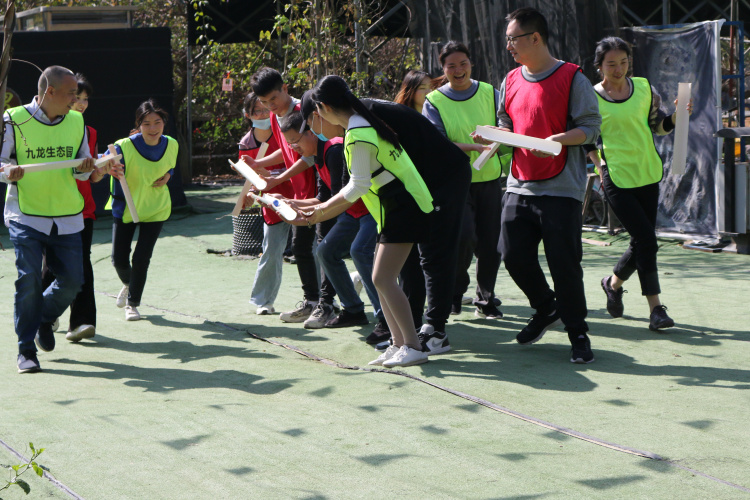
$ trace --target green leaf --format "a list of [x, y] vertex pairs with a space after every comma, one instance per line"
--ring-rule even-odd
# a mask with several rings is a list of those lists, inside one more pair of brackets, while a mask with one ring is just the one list
[[39, 477], [43, 477], [44, 473], [43, 469], [40, 467], [34, 462], [31, 463], [31, 464], [34, 470]]
[[16, 484], [28, 495], [30, 492], [30, 485], [21, 479], [16, 479], [15, 485]]
[[29, 447], [32, 452], [36, 451], [35, 450], [35, 449], [33, 445], [33, 443], [29, 442]]
[[13, 465], [11, 468], [16, 472], [18, 472], [18, 471], [21, 466], [17, 465]]

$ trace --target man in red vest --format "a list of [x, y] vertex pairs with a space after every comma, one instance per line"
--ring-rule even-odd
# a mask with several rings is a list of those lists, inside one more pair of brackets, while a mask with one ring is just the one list
[[[571, 363], [589, 363], [594, 361], [585, 320], [587, 313], [581, 264], [582, 252], [581, 240], [582, 206], [587, 176], [585, 154], [581, 145], [594, 143], [600, 134], [601, 118], [593, 88], [578, 66], [553, 58], [549, 51], [547, 22], [540, 12], [531, 8], [521, 8], [507, 15], [506, 46], [516, 62], [522, 65], [508, 74], [500, 89], [501, 99], [498, 122], [506, 130], [521, 134], [560, 142], [564, 146], [560, 155], [552, 156], [536, 150], [515, 148], [501, 218], [501, 233], [498, 247], [510, 275], [525, 294], [536, 311], [525, 328], [516, 336], [519, 344], [531, 344], [540, 340], [547, 330], [563, 322], [572, 346]], [[554, 291], [550, 288], [538, 259], [539, 242], [544, 242], [545, 253], [554, 285]]]

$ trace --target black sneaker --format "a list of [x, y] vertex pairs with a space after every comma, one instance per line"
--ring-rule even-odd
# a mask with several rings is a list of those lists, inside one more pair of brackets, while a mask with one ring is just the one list
[[451, 350], [451, 346], [446, 333], [442, 332], [436, 331], [432, 325], [426, 324], [421, 327], [418, 333], [418, 336], [422, 346], [422, 350], [430, 355], [442, 354]]
[[601, 281], [601, 286], [607, 297], [607, 302], [606, 307], [609, 314], [615, 318], [623, 317], [624, 307], [622, 298], [625, 291], [622, 287], [618, 290], [614, 290], [610, 285], [611, 276], [606, 276]]
[[361, 311], [357, 313], [351, 313], [346, 310], [342, 310], [337, 316], [327, 321], [324, 328], [344, 328], [369, 324], [369, 321], [364, 311]]
[[365, 339], [366, 343], [372, 345], [376, 345], [390, 340], [391, 337], [391, 333], [387, 324], [384, 320], [379, 320], [371, 334]]
[[527, 325], [516, 337], [516, 339], [519, 344], [526, 345], [535, 343], [543, 337], [547, 330], [561, 324], [559, 313], [555, 310], [552, 314], [546, 315], [539, 313], [535, 313], [529, 320]]
[[587, 364], [594, 361], [594, 355], [591, 349], [589, 337], [585, 332], [580, 334], [569, 334], [569, 338], [572, 346], [571, 351], [571, 357], [570, 361], [573, 363], [582, 364]]
[[673, 327], [675, 324], [672, 318], [669, 317], [666, 312], [667, 311], [667, 307], [663, 305], [660, 305], [655, 307], [652, 311], [650, 316], [650, 320], [649, 329], [653, 331], [657, 331], [661, 329]]
[[450, 314], [453, 315], [457, 315], [461, 314], [462, 310], [462, 306], [461, 302], [457, 303], [452, 303], [451, 308]]
[[54, 350], [55, 344], [54, 330], [52, 328], [53, 322], [42, 322], [35, 337], [35, 342], [39, 349], [46, 352], [50, 352]]
[[476, 304], [475, 316], [482, 319], [500, 319], [503, 317], [503, 313], [496, 307], [493, 300], [493, 303], [486, 305], [482, 305]]
[[18, 354], [17, 361], [18, 373], [33, 373], [41, 371], [40, 365], [35, 351], [26, 351]]

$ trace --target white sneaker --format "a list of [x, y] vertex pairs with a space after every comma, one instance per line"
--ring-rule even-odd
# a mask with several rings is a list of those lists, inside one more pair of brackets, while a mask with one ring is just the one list
[[289, 323], [303, 323], [310, 317], [316, 305], [317, 304], [305, 301], [302, 301], [297, 304], [297, 308], [291, 311], [280, 313], [280, 320]]
[[358, 271], [354, 271], [350, 273], [350, 277], [354, 286], [356, 292], [358, 296], [360, 295], [363, 287], [363, 283], [360, 275]]
[[399, 350], [392, 358], [383, 362], [383, 366], [387, 368], [398, 367], [405, 367], [424, 363], [428, 361], [428, 353], [423, 351], [419, 351], [404, 345]]
[[319, 329], [324, 328], [326, 323], [330, 320], [336, 317], [333, 306], [322, 302], [319, 302], [307, 320], [303, 323], [304, 328], [313, 329]]
[[91, 338], [95, 336], [95, 327], [92, 325], [85, 324], [78, 327], [71, 331], [68, 331], [66, 335], [66, 339], [73, 342], [78, 342], [83, 339]]
[[127, 305], [126, 307], [125, 305], [125, 317], [126, 321], [136, 321], [141, 319], [141, 317], [136, 307], [134, 306]]
[[118, 308], [122, 308], [126, 306], [127, 304], [127, 300], [129, 292], [129, 287], [128, 285], [124, 285], [118, 295], [116, 301], [116, 305]]
[[265, 315], [274, 314], [275, 312], [273, 305], [263, 305], [265, 306], [261, 306], [257, 307], [256, 312], [257, 315]]
[[377, 366], [382, 366], [385, 361], [389, 360], [399, 352], [400, 348], [394, 345], [390, 345], [379, 357], [372, 361], [368, 363], [368, 365]]
[[473, 298], [468, 296], [462, 296], [461, 303], [463, 305], [467, 305], [472, 304], [473, 300]]

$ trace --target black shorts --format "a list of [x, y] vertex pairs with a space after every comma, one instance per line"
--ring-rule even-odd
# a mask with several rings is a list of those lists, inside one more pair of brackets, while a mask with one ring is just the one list
[[427, 241], [429, 234], [429, 216], [421, 210], [413, 197], [406, 189], [401, 181], [395, 179], [379, 190], [380, 201], [383, 214], [383, 223], [377, 241], [381, 243], [418, 243]]

